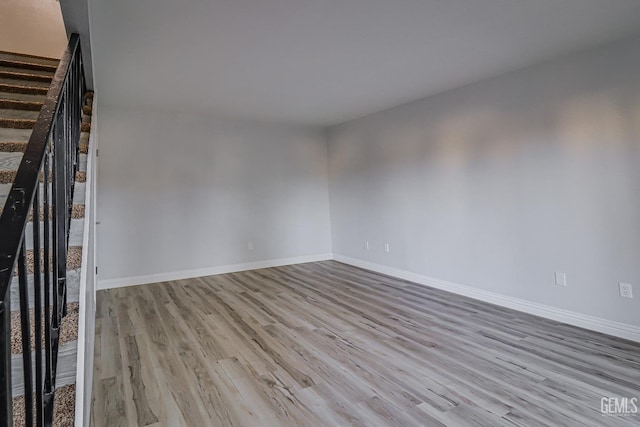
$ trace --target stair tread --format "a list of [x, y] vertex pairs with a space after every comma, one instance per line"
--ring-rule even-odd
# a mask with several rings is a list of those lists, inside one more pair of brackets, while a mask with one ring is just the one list
[[55, 71], [55, 67], [52, 71], [48, 69], [44, 70], [25, 68], [22, 67], [30, 66], [31, 64], [19, 62], [13, 62], [7, 61], [0, 59], [0, 72], [2, 71], [42, 76], [53, 78]]
[[[74, 193], [73, 198], [73, 204], [80, 205], [85, 205], [85, 187], [87, 183], [76, 180]], [[4, 207], [6, 200], [12, 184], [12, 178], [6, 183], [0, 184], [2, 191], [0, 194], [0, 207]], [[0, 171], [0, 182], [2, 179], [2, 171]], [[14, 173], [14, 171], [9, 171]]]
[[[76, 220], [84, 220], [85, 206], [83, 203], [73, 203], [72, 208], [72, 222]], [[40, 220], [42, 221], [44, 218], [44, 210], [41, 206], [40, 213]], [[0, 205], [0, 215], [2, 214], [4, 207]], [[11, 185], [9, 184], [0, 184], [0, 186]], [[29, 220], [32, 221], [32, 213]], [[6, 200], [6, 196], [1, 200]], [[78, 243], [79, 246], [82, 243]]]
[[[78, 301], [80, 292], [79, 293], [81, 271], [79, 268], [74, 270], [67, 270], [67, 302], [73, 302]], [[10, 289], [11, 307], [19, 307], [19, 285], [18, 276], [13, 276]], [[33, 289], [34, 274], [28, 274], [27, 278], [30, 288]], [[32, 308], [34, 305], [34, 301], [33, 292], [29, 292], [29, 304]], [[43, 279], [41, 275], [41, 283], [43, 283]]]
[[32, 110], [27, 110], [10, 108], [3, 108], [2, 109], [0, 105], [0, 118], [17, 119], [23, 119], [36, 120], [39, 114], [39, 110], [34, 111]]
[[[77, 302], [67, 303], [67, 316], [64, 317], [60, 325], [59, 346], [72, 341], [76, 341], [78, 336], [78, 314], [79, 306]], [[20, 312], [18, 307], [16, 310], [11, 312], [11, 354], [22, 354], [22, 337], [20, 319]], [[31, 350], [35, 349], [34, 328], [35, 311], [33, 307], [29, 310], [30, 319]]]
[[[78, 341], [72, 341], [60, 346], [58, 356], [58, 368], [56, 378], [56, 387], [62, 387], [63, 385], [75, 383], [75, 379]], [[22, 354], [18, 354], [11, 357], [12, 395], [14, 397], [22, 396], [24, 393], [24, 380], [22, 368]], [[34, 363], [34, 355], [32, 352], [32, 367]], [[19, 426], [24, 426], [24, 424], [15, 424]], [[71, 406], [74, 406], [72, 402]], [[68, 424], [71, 426], [74, 424]]]
[[[0, 142], [28, 142], [32, 132], [32, 129], [0, 128]], [[80, 143], [87, 143], [89, 138], [89, 133], [82, 130], [80, 138]]]
[[[69, 237], [68, 245], [74, 247], [81, 247], [83, 243], [84, 222], [84, 218], [72, 218], [70, 222]], [[27, 249], [33, 249], [33, 222], [28, 222], [25, 232], [26, 234]], [[44, 225], [42, 221], [40, 224], [40, 235], [43, 236], [44, 234]]]
[[0, 66], [0, 77], [10, 79], [38, 82], [43, 82], [49, 85], [53, 78], [53, 74], [49, 73], [44, 74], [35, 72], [29, 72], [29, 70], [7, 70]]
[[29, 63], [56, 66], [56, 68], [60, 60], [56, 58], [42, 56], [16, 52], [0, 51], [0, 59], [25, 62]]
[[23, 101], [30, 102], [37, 102], [42, 104], [46, 98], [46, 94], [28, 94], [8, 92], [0, 91], [0, 99], [11, 100]]
[[5, 98], [0, 93], [0, 108], [3, 109], [22, 110], [35, 111], [39, 112], [44, 103], [44, 100], [33, 100], [23, 99]]
[[[0, 170], [8, 171], [11, 170], [17, 170], [21, 160], [23, 156], [23, 152], [0, 152]], [[86, 170], [87, 154], [81, 154], [79, 159], [80, 163], [79, 168], [80, 171]], [[0, 182], [1, 185], [4, 182]]]
[[4, 117], [0, 116], [0, 128], [4, 128], [27, 129], [32, 129], [35, 124], [36, 119], [28, 119], [16, 118]]
[[[75, 384], [68, 384], [57, 388], [54, 401], [54, 414], [53, 425], [61, 427], [73, 426], [75, 421]], [[13, 425], [18, 426], [25, 425], [26, 421], [25, 419], [23, 397], [21, 396], [13, 399]]]
[[28, 142], [31, 135], [32, 131], [31, 129], [24, 129], [4, 128], [0, 128], [0, 142]]
[[25, 141], [21, 142], [3, 141], [0, 141], [0, 152], [20, 152], [24, 153], [28, 144], [29, 143]]
[[[10, 141], [0, 141], [0, 152], [20, 152], [24, 153], [28, 145], [27, 141], [18, 142]], [[79, 146], [79, 150], [81, 154], [88, 154], [88, 144], [81, 143]]]
[[17, 170], [23, 156], [23, 153], [19, 152], [0, 152], [0, 170]]
[[43, 81], [27, 80], [19, 78], [12, 77], [8, 77], [0, 75], [0, 84], [10, 85], [15, 86], [25, 86], [43, 88], [48, 89], [50, 85], [50, 81]]
[[13, 93], [28, 94], [35, 95], [39, 95], [46, 96], [50, 85], [44, 86], [36, 86], [27, 84], [23, 81], [15, 82], [2, 82], [3, 79], [0, 79], [0, 92], [7, 93], [5, 92]]
[[[82, 246], [69, 246], [67, 252], [67, 270], [74, 270], [80, 268], [82, 257]], [[34, 254], [33, 250], [27, 250], [26, 256], [27, 268], [30, 274], [34, 273], [33, 267]], [[44, 261], [42, 257], [43, 251], [41, 248], [41, 266]], [[51, 266], [54, 263], [50, 262]], [[17, 274], [17, 271], [14, 273]]]
[[48, 64], [38, 63], [27, 60], [27, 58], [16, 58], [12, 59], [0, 57], [0, 66], [4, 67], [8, 67], [20, 69], [25, 69], [33, 71], [44, 71], [54, 73], [57, 69], [58, 64]]
[[[11, 184], [15, 178], [16, 170], [6, 170], [0, 169], [0, 184]], [[80, 184], [84, 184], [86, 181], [86, 172], [82, 171], [77, 171], [75, 179], [76, 187]], [[44, 177], [41, 173], [41, 183]], [[76, 200], [74, 195], [74, 201]]]

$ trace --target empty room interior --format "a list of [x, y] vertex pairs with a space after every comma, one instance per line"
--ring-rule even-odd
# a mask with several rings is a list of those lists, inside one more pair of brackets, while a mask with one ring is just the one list
[[636, 0], [135, 0], [7, 0], [0, 9], [0, 425], [51, 426], [640, 426], [640, 3]]

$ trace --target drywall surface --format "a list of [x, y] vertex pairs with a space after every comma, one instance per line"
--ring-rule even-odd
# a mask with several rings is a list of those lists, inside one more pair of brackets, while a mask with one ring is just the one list
[[94, 98], [91, 122], [92, 130], [89, 141], [85, 203], [85, 212], [83, 250], [83, 262], [81, 275], [79, 317], [76, 387], [75, 419], [78, 426], [88, 426], [90, 421], [91, 398], [93, 379], [93, 360], [95, 336], [96, 287], [97, 283], [96, 268], [96, 170], [98, 138], [97, 133], [97, 98]]
[[67, 44], [67, 39], [59, 2], [55, 0], [2, 0], [0, 4], [0, 50], [21, 53], [58, 58], [60, 58]]
[[[333, 253], [517, 298], [629, 324], [640, 325], [640, 81], [640, 38], [634, 38], [499, 77], [380, 113], [328, 130], [328, 145]], [[622, 299], [617, 288], [620, 281], [634, 284], [635, 299]], [[554, 272], [566, 273], [567, 287], [555, 285]]]
[[67, 35], [70, 37], [74, 32], [80, 35], [80, 41], [86, 84], [88, 89], [93, 90], [93, 70], [92, 45], [90, 37], [89, 0], [59, 0]]
[[[105, 103], [130, 107], [199, 112], [287, 124], [327, 126], [341, 123], [430, 95], [623, 37], [640, 30], [640, 2], [635, 0], [292, 0], [191, 1], [187, 3], [174, 0], [91, 0], [89, 5], [96, 84]], [[64, 11], [66, 2], [81, 3], [87, 0], [62, 0]]]
[[98, 161], [98, 262], [100, 282], [117, 279], [210, 268], [269, 260], [330, 253], [331, 249], [328, 195], [326, 141], [322, 130], [239, 122], [163, 112], [140, 111], [99, 105], [100, 115], [98, 130], [101, 143]]

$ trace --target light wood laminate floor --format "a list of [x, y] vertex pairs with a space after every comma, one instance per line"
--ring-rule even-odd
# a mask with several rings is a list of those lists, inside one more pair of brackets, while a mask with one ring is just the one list
[[92, 422], [96, 426], [348, 426], [440, 426], [544, 426], [619, 426], [640, 425], [640, 416], [602, 416], [601, 397], [640, 397], [640, 345], [487, 304], [334, 262], [326, 261], [98, 292]]

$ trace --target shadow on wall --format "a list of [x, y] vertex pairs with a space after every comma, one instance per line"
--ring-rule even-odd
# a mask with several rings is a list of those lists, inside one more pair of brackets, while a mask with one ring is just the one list
[[[499, 293], [633, 324], [639, 324], [635, 303], [620, 299], [617, 288], [618, 281], [639, 282], [640, 235], [637, 231], [640, 214], [640, 95], [637, 76], [640, 71], [640, 49], [630, 43], [534, 67], [409, 104], [334, 128], [329, 133], [331, 200], [334, 253]], [[553, 284], [554, 271], [566, 272], [572, 283], [565, 289]], [[376, 250], [364, 251], [361, 244], [369, 240]], [[393, 249], [389, 255], [380, 249], [388, 241]]]
[[1, 0], [0, 5], [0, 50], [56, 58], [60, 58], [67, 44], [67, 38], [59, 2], [55, 0]]
[[101, 224], [98, 246], [102, 280], [142, 276], [330, 253], [330, 237], [325, 137], [321, 130], [244, 122], [201, 116], [100, 107], [100, 174], [97, 193]]

